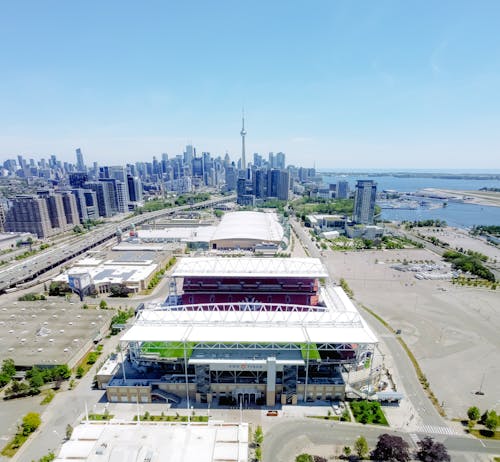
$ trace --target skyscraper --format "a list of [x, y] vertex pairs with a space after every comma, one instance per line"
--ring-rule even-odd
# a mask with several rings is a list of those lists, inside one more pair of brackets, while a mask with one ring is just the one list
[[76, 160], [77, 158], [76, 166], [78, 171], [82, 172], [86, 170], [85, 167], [83, 156], [83, 155], [80, 148], [77, 148], [76, 151]]
[[376, 195], [376, 183], [371, 180], [358, 180], [356, 184], [355, 198], [353, 216], [353, 221], [362, 224], [373, 224]]
[[336, 198], [341, 199], [347, 199], [349, 196], [349, 183], [346, 181], [339, 181], [337, 185], [336, 196]]
[[242, 128], [240, 133], [242, 138], [242, 144], [241, 165], [241, 169], [245, 171], [246, 169], [245, 145], [245, 137], [247, 133], [245, 129], [245, 125], [244, 112], [242, 115]]

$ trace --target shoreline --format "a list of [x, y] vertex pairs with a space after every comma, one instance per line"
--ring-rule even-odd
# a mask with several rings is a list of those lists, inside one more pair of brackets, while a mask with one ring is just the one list
[[487, 191], [450, 190], [446, 189], [430, 188], [425, 188], [417, 191], [418, 194], [423, 196], [456, 201], [465, 204], [472, 204], [476, 205], [500, 207], [500, 193]]

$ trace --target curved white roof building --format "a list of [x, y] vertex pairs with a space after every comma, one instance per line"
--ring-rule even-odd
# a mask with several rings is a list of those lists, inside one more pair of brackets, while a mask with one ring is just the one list
[[252, 249], [258, 244], [265, 242], [278, 244], [283, 240], [284, 234], [283, 228], [279, 222], [276, 213], [271, 213], [247, 211], [225, 213], [211, 240], [211, 249], [228, 249], [233, 248]]

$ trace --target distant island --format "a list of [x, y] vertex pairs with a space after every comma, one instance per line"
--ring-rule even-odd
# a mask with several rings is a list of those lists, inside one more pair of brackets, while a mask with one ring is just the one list
[[500, 174], [481, 174], [477, 173], [471, 174], [458, 173], [456, 174], [452, 173], [412, 172], [362, 172], [354, 171], [356, 172], [348, 171], [321, 171], [320, 173], [326, 176], [337, 176], [342, 175], [357, 176], [384, 177], [409, 178], [424, 178], [447, 179], [457, 179], [480, 180], [500, 180]]

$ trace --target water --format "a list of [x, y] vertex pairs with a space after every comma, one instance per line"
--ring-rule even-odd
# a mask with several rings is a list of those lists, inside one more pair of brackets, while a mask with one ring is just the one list
[[[449, 225], [464, 228], [469, 228], [475, 225], [500, 225], [500, 207], [496, 207], [473, 204], [466, 204], [448, 201], [448, 206], [431, 209], [421, 208], [413, 210], [389, 209], [383, 209], [381, 218], [387, 220], [395, 220], [399, 221], [406, 220], [412, 221], [430, 219], [438, 219], [445, 220]], [[467, 190], [474, 191], [484, 187], [493, 188], [500, 188], [500, 180], [447, 179], [435, 178], [423, 178], [419, 177], [403, 178], [389, 176], [377, 177], [366, 175], [349, 175], [345, 176], [323, 176], [324, 184], [336, 183], [340, 180], [348, 181], [352, 191], [358, 179], [367, 179], [376, 181], [378, 191], [387, 190], [395, 190], [401, 192], [414, 192], [420, 189], [429, 188], [456, 190]]]

